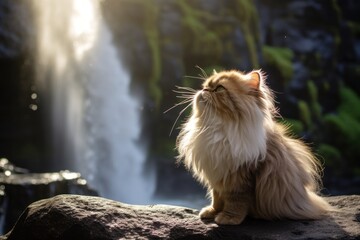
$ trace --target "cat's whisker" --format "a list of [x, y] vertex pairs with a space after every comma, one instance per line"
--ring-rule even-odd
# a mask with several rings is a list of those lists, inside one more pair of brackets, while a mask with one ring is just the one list
[[176, 88], [183, 89], [189, 89], [194, 91], [196, 90], [190, 87], [186, 86], [175, 85]]
[[186, 110], [187, 109], [192, 105], [192, 102], [190, 102], [185, 108], [181, 110], [176, 119], [173, 125], [172, 126], [171, 130], [169, 134], [169, 136], [171, 135], [175, 126], [177, 122], [180, 117]]
[[192, 89], [194, 88], [179, 86], [174, 86], [179, 90], [174, 90], [172, 91], [181, 95], [176, 96], [176, 98], [184, 99], [184, 100], [176, 104], [165, 111], [163, 112], [166, 113], [175, 108], [181, 105], [188, 104], [186, 107], [181, 110], [172, 126], [171, 130], [169, 135], [171, 135], [176, 124], [180, 117], [185, 111], [185, 110], [189, 108], [192, 104], [193, 99], [197, 91], [198, 90]]
[[179, 103], [176, 104], [163, 112], [164, 114], [175, 108], [179, 106], [187, 103], [192, 102], [192, 101], [193, 100], [188, 98], [184, 100]]
[[186, 90], [191, 92], [195, 92], [198, 90], [192, 89], [194, 88], [179, 86], [174, 86], [177, 88], [182, 90]]
[[173, 90], [173, 92], [180, 94], [185, 94], [194, 95], [197, 93], [195, 92], [189, 92], [183, 91]]
[[187, 75], [186, 77], [185, 75], [185, 78], [189, 78], [196, 79], [204, 81], [207, 79], [205, 77], [201, 75], [197, 76], [191, 76]]
[[189, 99], [193, 99], [193, 96], [189, 95], [178, 95], [180, 96], [176, 96], [176, 98], [180, 98]]
[[201, 70], [201, 71], [203, 75], [198, 74], [200, 75], [198, 76], [200, 76], [206, 79], [208, 78], [208, 76], [204, 69], [203, 69], [199, 66], [197, 65], [196, 67]]

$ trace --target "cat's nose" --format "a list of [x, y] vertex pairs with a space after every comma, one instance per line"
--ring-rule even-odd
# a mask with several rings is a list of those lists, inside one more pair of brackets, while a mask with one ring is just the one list
[[202, 100], [205, 100], [207, 96], [205, 95], [209, 95], [207, 94], [211, 91], [209, 89], [205, 88], [203, 89], [202, 89], [201, 93], [200, 97], [201, 95]]

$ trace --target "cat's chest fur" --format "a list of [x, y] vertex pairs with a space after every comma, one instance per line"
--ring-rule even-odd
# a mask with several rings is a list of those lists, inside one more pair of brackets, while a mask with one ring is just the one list
[[[192, 151], [188, 156], [187, 162], [199, 173], [201, 181], [211, 185], [217, 184], [225, 179], [240, 168], [246, 165], [256, 165], [258, 161], [264, 158], [266, 153], [266, 134], [263, 126], [245, 126], [235, 122], [226, 124], [220, 121], [213, 121], [208, 126], [195, 127], [190, 131], [188, 133], [190, 138], [194, 140], [189, 150]], [[256, 124], [260, 123], [252, 123]]]

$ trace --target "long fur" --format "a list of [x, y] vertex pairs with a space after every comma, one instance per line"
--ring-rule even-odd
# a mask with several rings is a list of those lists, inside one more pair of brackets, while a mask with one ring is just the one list
[[285, 128], [274, 120], [276, 113], [272, 92], [266, 85], [264, 75], [261, 71], [254, 71], [248, 74], [244, 74], [236, 71], [224, 71], [226, 72], [215, 73], [204, 82], [203, 89], [194, 94], [192, 102], [193, 110], [191, 115], [182, 128], [177, 140], [178, 158], [184, 161], [185, 166], [193, 172], [194, 176], [211, 191], [220, 196], [231, 193], [231, 198], [235, 198], [239, 195], [244, 195], [244, 186], [248, 186], [245, 194], [249, 196], [250, 203], [246, 212], [256, 217], [267, 219], [285, 218], [296, 219], [318, 219], [331, 208], [327, 202], [317, 194], [320, 184], [319, 172], [320, 168], [317, 160], [306, 145], [300, 141], [290, 137]]

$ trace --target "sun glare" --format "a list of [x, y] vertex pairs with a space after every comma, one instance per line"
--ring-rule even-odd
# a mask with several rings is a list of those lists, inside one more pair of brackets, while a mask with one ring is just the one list
[[94, 4], [94, 0], [77, 0], [73, 2], [73, 13], [75, 13], [71, 16], [70, 27], [70, 34], [74, 40], [74, 48], [76, 56], [79, 60], [83, 57], [84, 53], [88, 51], [94, 44], [96, 40], [97, 32], [98, 28], [97, 24], [98, 24], [97, 18], [99, 17], [97, 13], [98, 9], [96, 4]]

